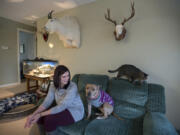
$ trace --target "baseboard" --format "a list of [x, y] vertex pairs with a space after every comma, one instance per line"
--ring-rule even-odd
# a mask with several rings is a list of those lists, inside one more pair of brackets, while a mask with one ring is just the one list
[[19, 85], [21, 83], [17, 82], [16, 83], [12, 83], [0, 85], [0, 88], [5, 87], [16, 85]]

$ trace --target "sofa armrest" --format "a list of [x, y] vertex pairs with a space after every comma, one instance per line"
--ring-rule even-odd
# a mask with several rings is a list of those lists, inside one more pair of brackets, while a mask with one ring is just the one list
[[143, 135], [178, 135], [174, 127], [173, 126], [168, 120], [164, 114], [159, 112], [149, 112], [145, 115], [143, 123]]

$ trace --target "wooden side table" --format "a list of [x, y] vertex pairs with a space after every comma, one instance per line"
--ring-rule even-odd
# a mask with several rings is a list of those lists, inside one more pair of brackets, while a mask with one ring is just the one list
[[[26, 75], [24, 75], [26, 79], [26, 84], [27, 90], [29, 93], [32, 89], [32, 91], [36, 91], [39, 87], [38, 85], [38, 81], [42, 81], [40, 82], [44, 83], [50, 80], [50, 77], [41, 77], [30, 75], [24, 74]], [[31, 80], [35, 80], [36, 81], [35, 85], [31, 86], [30, 87], [30, 82]]]

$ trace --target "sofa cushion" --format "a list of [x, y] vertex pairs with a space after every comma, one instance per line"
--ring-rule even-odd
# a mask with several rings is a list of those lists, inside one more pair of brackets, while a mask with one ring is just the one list
[[129, 128], [128, 135], [144, 135], [143, 132], [143, 126], [144, 114], [143, 116], [136, 119], [133, 119], [129, 125]]
[[80, 121], [75, 123], [71, 125], [67, 126], [58, 127], [58, 130], [60, 130], [69, 135], [84, 135], [84, 133], [85, 129], [89, 122], [89, 120], [82, 120]]
[[120, 79], [121, 80], [117, 80], [113, 78], [113, 79], [110, 80], [109, 91], [114, 100], [119, 101], [123, 101], [137, 105], [142, 106], [144, 106], [147, 101], [148, 97], [148, 87], [147, 83], [144, 83], [140, 85], [135, 85], [126, 80]]
[[88, 124], [85, 130], [85, 135], [126, 135], [128, 134], [129, 126], [130, 125], [129, 122], [131, 121], [127, 120], [119, 120], [113, 116], [109, 116], [107, 119], [103, 119], [99, 120], [100, 119], [95, 119]]
[[144, 107], [129, 103], [121, 101], [116, 101], [115, 99], [114, 104], [115, 102], [114, 107], [114, 113], [115, 113], [120, 117], [128, 119], [133, 119], [138, 118], [144, 115], [145, 113], [145, 109]]
[[149, 112], [145, 115], [143, 125], [143, 135], [178, 135], [178, 134], [173, 126], [166, 117], [163, 113], [157, 112]]

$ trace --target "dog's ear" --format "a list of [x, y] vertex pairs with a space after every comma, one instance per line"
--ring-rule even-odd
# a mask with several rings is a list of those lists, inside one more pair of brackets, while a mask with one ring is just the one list
[[85, 87], [86, 90], [89, 86], [89, 84], [86, 84]]
[[99, 89], [100, 91], [101, 86], [99, 85], [97, 85], [97, 89]]

